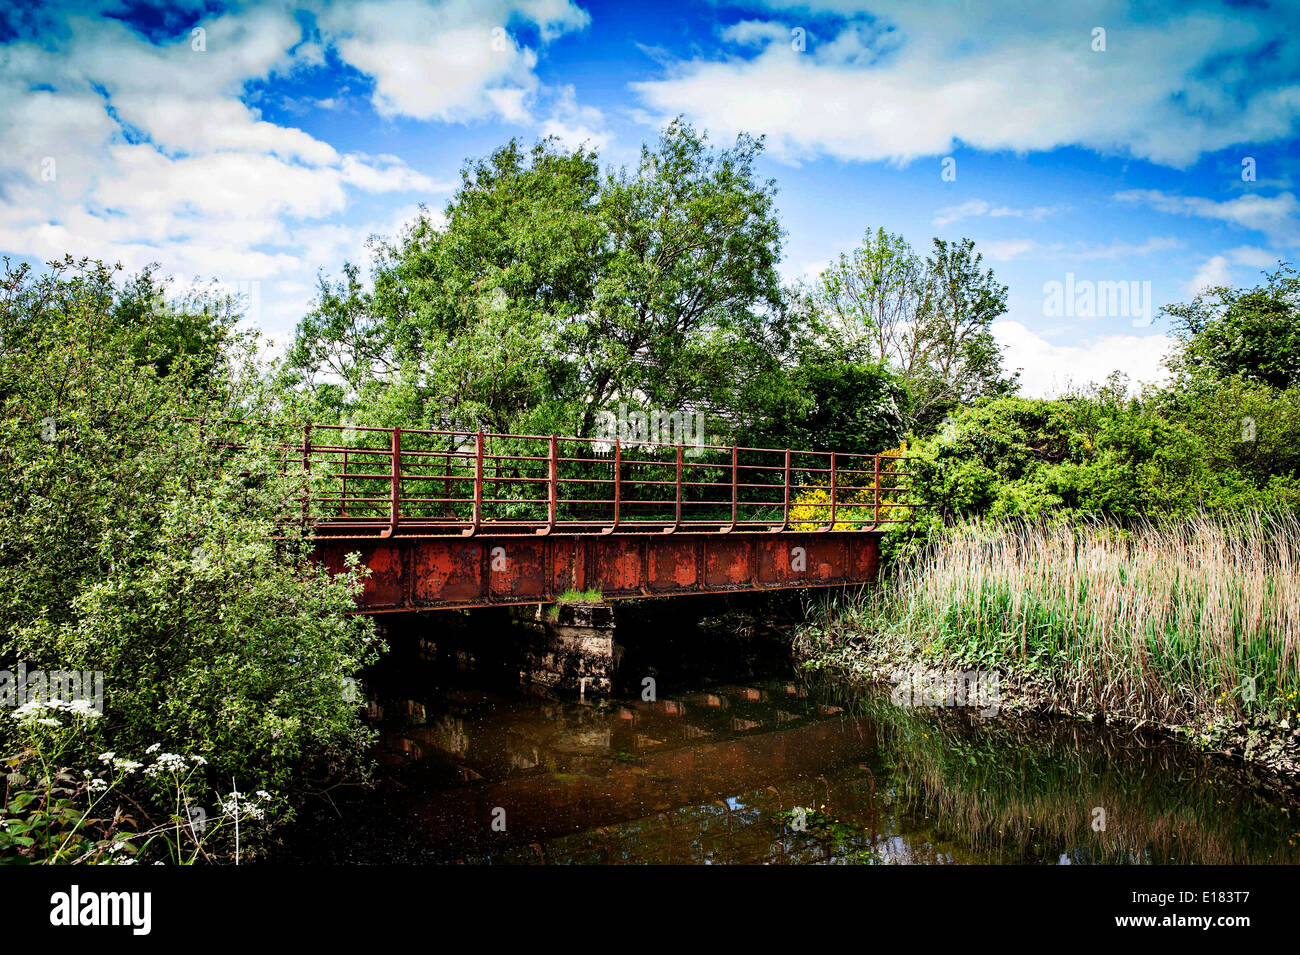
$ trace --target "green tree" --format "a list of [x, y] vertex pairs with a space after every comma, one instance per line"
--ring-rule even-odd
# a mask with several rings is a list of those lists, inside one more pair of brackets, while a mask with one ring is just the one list
[[1300, 277], [1288, 263], [1282, 263], [1274, 272], [1265, 274], [1265, 284], [1244, 290], [1221, 286], [1198, 294], [1191, 302], [1165, 306], [1161, 313], [1175, 319], [1180, 338], [1179, 346], [1169, 360], [1170, 369], [1180, 376], [1208, 375], [1218, 377], [1237, 375], [1281, 389], [1300, 384]]
[[932, 254], [923, 260], [902, 237], [879, 230], [867, 233], [861, 246], [841, 257], [821, 274], [809, 296], [810, 306], [825, 338], [848, 353], [890, 363], [911, 393], [909, 425], [921, 435], [932, 431], [950, 408], [985, 397], [1015, 393], [1018, 375], [1003, 372], [1001, 351], [992, 334], [990, 324], [1005, 312], [1007, 288], [996, 281], [991, 270], [982, 269], [982, 258], [969, 238], [953, 243], [935, 238]]
[[675, 411], [734, 412], [739, 381], [772, 366], [782, 335], [783, 300], [777, 268], [782, 234], [773, 209], [773, 184], [755, 178], [761, 142], [742, 135], [732, 148], [715, 149], [689, 125], [678, 120], [665, 129], [655, 146], [644, 148], [637, 168], [600, 174], [595, 154], [583, 149], [567, 152], [550, 140], [525, 153], [515, 142], [466, 167], [461, 187], [446, 208], [443, 226], [422, 215], [398, 241], [374, 244], [373, 290], [367, 290], [353, 265], [336, 285], [323, 281], [319, 304], [301, 324], [287, 364], [287, 382], [322, 396], [315, 406], [391, 414], [404, 422], [432, 422], [445, 413], [501, 430], [591, 434], [598, 412], [620, 401]]
[[558, 345], [567, 324], [590, 307], [607, 239], [596, 210], [600, 183], [595, 154], [580, 148], [569, 154], [548, 139], [525, 152], [515, 140], [462, 170], [462, 185], [446, 208], [444, 226], [422, 213], [396, 241], [373, 240], [372, 289], [367, 291], [355, 265], [346, 265], [343, 280], [333, 284], [322, 280], [318, 304], [300, 325], [287, 362], [294, 382], [321, 389], [339, 409], [363, 407], [373, 416], [398, 393], [399, 424], [434, 423], [445, 413], [500, 430], [525, 426], [551, 395], [562, 405], [575, 388], [572, 360]]
[[206, 759], [212, 778], [283, 791], [302, 787], [305, 774], [355, 767], [368, 736], [344, 682], [373, 656], [375, 641], [372, 625], [351, 613], [360, 582], [354, 574], [333, 578], [310, 560], [310, 545], [299, 524], [302, 476], [283, 475], [279, 432], [214, 425], [217, 419], [268, 414], [272, 409], [254, 361], [256, 341], [239, 333], [229, 303], [215, 303], [181, 320], [156, 306], [157, 288], [147, 275], [118, 285], [110, 268], [69, 258], [40, 273], [7, 264], [0, 288], [0, 527], [0, 652], [8, 666], [23, 660], [33, 669], [103, 671], [107, 710], [79, 757], [92, 760], [103, 749], [139, 757], [153, 744]]
[[572, 325], [566, 341], [580, 357], [585, 406], [580, 432], [589, 433], [596, 411], [616, 400], [640, 400], [664, 408], [708, 407], [720, 410], [734, 410], [734, 384], [747, 368], [764, 365], [783, 306], [778, 264], [783, 234], [773, 208], [774, 183], [757, 181], [755, 167], [763, 142], [741, 135], [733, 148], [714, 150], [690, 125], [678, 120], [664, 129], [655, 148], [644, 146], [637, 169], [616, 171], [605, 179], [600, 212], [608, 230], [610, 256], [599, 274], [591, 313]]

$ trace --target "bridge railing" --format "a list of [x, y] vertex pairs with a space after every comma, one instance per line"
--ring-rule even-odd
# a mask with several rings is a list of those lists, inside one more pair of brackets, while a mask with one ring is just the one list
[[897, 453], [866, 454], [695, 444], [679, 444], [469, 431], [311, 424], [289, 437], [283, 425], [255, 425], [274, 429], [285, 470], [302, 474], [301, 511], [315, 522], [318, 533], [334, 536], [471, 536], [478, 533], [557, 534], [834, 532], [882, 528], [912, 520], [916, 507], [908, 455]]

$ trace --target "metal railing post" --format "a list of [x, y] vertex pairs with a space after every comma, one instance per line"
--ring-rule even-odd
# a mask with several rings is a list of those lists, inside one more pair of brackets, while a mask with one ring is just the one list
[[398, 426], [391, 429], [391, 437], [390, 456], [391, 460], [390, 485], [390, 523], [388, 528], [380, 534], [381, 538], [387, 538], [394, 534], [398, 526], [400, 518], [400, 480], [401, 476], [400, 449], [400, 438], [401, 430]]
[[874, 458], [874, 509], [873, 530], [879, 525], [880, 521], [881, 492], [880, 481], [880, 454], [876, 454]]
[[554, 530], [558, 517], [558, 443], [557, 436], [553, 434], [549, 440], [549, 470], [548, 493], [548, 526], [543, 533], [548, 534]]
[[830, 486], [830, 522], [827, 529], [833, 532], [837, 508], [837, 487], [836, 454], [832, 451], [830, 454], [831, 473]]
[[621, 439], [615, 438], [614, 474], [614, 501], [613, 522], [606, 533], [611, 533], [616, 530], [620, 522], [621, 514]]
[[481, 426], [476, 433], [476, 452], [472, 533], [476, 533], [481, 526], [482, 518], [483, 492], [484, 435]]
[[304, 526], [308, 523], [309, 515], [310, 482], [311, 431], [312, 427], [310, 423], [306, 423], [303, 429], [302, 459], [303, 481], [302, 522]]
[[683, 445], [680, 441], [676, 446], [676, 476], [675, 480], [676, 488], [675, 513], [674, 525], [668, 533], [677, 531], [681, 524], [683, 496], [682, 479], [683, 453]]
[[734, 530], [737, 523], [738, 515], [738, 446], [732, 445], [732, 465], [731, 470], [732, 474], [731, 489], [731, 519], [730, 526], [726, 529], [729, 531]]
[[340, 512], [340, 516], [347, 517], [347, 468], [349, 460], [348, 450], [344, 450], [343, 455], [341, 475]]
[[789, 507], [790, 491], [791, 469], [791, 450], [785, 449], [784, 474], [783, 517], [781, 532], [788, 530], [789, 526]]

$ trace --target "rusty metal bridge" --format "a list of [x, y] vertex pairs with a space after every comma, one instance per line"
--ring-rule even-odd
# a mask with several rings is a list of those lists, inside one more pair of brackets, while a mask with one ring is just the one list
[[422, 429], [309, 426], [303, 431], [302, 466], [315, 477], [317, 551], [328, 567], [341, 570], [346, 553], [358, 551], [371, 572], [362, 603], [369, 612], [550, 602], [566, 591], [600, 592], [602, 599], [859, 584], [875, 580], [881, 531], [913, 516], [910, 477], [903, 454], [866, 455], [728, 446], [665, 444]]
[[627, 598], [861, 584], [876, 579], [880, 537], [888, 527], [910, 521], [916, 509], [906, 454], [863, 454], [495, 433], [307, 424], [299, 442], [281, 444], [308, 477], [303, 510], [314, 524], [317, 556], [332, 570], [342, 570], [347, 553], [357, 552], [371, 571], [361, 602], [368, 613], [552, 602], [566, 592], [599, 592], [603, 600]]

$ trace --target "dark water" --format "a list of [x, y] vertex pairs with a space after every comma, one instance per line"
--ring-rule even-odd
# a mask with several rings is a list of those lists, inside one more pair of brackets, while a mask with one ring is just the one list
[[[339, 810], [304, 819], [278, 854], [284, 860], [316, 862], [835, 864], [936, 863], [1300, 863], [1300, 800], [1267, 787], [1252, 774], [1178, 743], [1088, 724], [981, 718], [965, 710], [893, 707], [887, 694], [807, 681], [761, 637], [715, 639], [694, 634], [694, 651], [684, 653], [682, 640], [662, 640], [675, 665], [655, 667], [654, 655], [629, 654], [620, 672], [628, 686], [611, 699], [582, 701], [525, 690], [503, 669], [482, 665], [473, 651], [444, 651], [440, 666], [396, 653], [370, 682], [382, 709], [378, 788], [338, 800]], [[641, 699], [641, 673], [656, 673], [656, 701]], [[706, 659], [697, 666], [680, 664], [702, 648]]]

